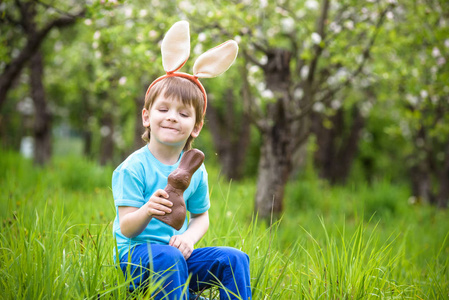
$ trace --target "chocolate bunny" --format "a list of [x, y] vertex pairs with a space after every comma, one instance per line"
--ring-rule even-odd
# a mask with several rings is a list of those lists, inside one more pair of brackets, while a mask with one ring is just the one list
[[188, 188], [192, 177], [196, 170], [200, 167], [204, 160], [204, 153], [197, 149], [192, 149], [185, 152], [182, 157], [179, 166], [168, 177], [168, 183], [164, 190], [168, 193], [169, 197], [168, 200], [173, 203], [172, 212], [161, 216], [155, 216], [153, 217], [169, 225], [177, 230], [181, 229], [184, 223], [186, 216], [186, 207], [183, 195], [184, 191]]

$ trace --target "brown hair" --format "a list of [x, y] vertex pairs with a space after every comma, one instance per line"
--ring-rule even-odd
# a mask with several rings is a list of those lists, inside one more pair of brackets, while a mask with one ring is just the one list
[[[185, 78], [173, 76], [174, 77], [168, 77], [158, 82], [152, 86], [145, 98], [144, 109], [150, 110], [157, 97], [163, 93], [163, 97], [178, 99], [185, 105], [191, 105], [194, 107], [195, 115], [195, 126], [199, 126], [204, 120], [204, 115], [203, 111], [204, 107], [204, 97], [202, 92], [196, 84]], [[148, 126], [142, 136], [143, 140], [148, 143], [150, 140], [150, 129]], [[184, 149], [185, 151], [191, 148], [194, 139], [191, 135], [186, 142]]]

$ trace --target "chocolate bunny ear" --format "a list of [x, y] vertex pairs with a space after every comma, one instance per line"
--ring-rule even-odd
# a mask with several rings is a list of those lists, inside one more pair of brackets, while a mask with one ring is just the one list
[[161, 48], [162, 58], [164, 70], [168, 73], [176, 72], [178, 70], [185, 64], [190, 55], [190, 44], [189, 23], [186, 21], [179, 21], [174, 24], [168, 31], [165, 36], [162, 42]]
[[211, 49], [204, 53], [199, 56], [195, 63], [193, 67], [193, 75], [199, 78], [210, 78], [215, 77], [225, 72], [232, 65], [235, 60], [237, 56], [238, 50], [238, 46], [236, 42], [232, 40], [230, 40], [216, 47]]

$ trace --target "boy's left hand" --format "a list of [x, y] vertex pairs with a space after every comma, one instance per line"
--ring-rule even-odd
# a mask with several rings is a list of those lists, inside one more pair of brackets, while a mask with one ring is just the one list
[[179, 249], [183, 255], [186, 260], [188, 259], [193, 251], [194, 247], [194, 243], [193, 242], [188, 236], [182, 235], [176, 235], [172, 236], [169, 242], [169, 245]]

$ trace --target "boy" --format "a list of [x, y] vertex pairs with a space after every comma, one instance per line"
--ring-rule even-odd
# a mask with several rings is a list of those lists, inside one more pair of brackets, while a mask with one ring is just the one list
[[[149, 279], [159, 284], [164, 290], [154, 293], [155, 299], [188, 299], [184, 289], [199, 291], [211, 285], [220, 284], [220, 299], [251, 299], [249, 259], [246, 254], [236, 249], [227, 247], [210, 247], [194, 249], [194, 245], [203, 237], [209, 226], [208, 210], [210, 206], [206, 170], [203, 164], [193, 175], [189, 186], [184, 194], [187, 209], [190, 213], [190, 221], [185, 220], [183, 227], [178, 231], [153, 217], [171, 212], [172, 203], [163, 189], [166, 185], [168, 175], [175, 170], [184, 151], [190, 149], [193, 139], [197, 137], [202, 129], [207, 100], [204, 89], [195, 79], [167, 72], [168, 75], [155, 81], [148, 89], [142, 114], [143, 126], [147, 128], [142, 138], [147, 141], [147, 145], [133, 153], [114, 171], [112, 185], [117, 214], [113, 229], [117, 241], [118, 257], [122, 269], [126, 276], [131, 276], [134, 280], [129, 290], [148, 285]], [[190, 275], [189, 287], [185, 286]]]

